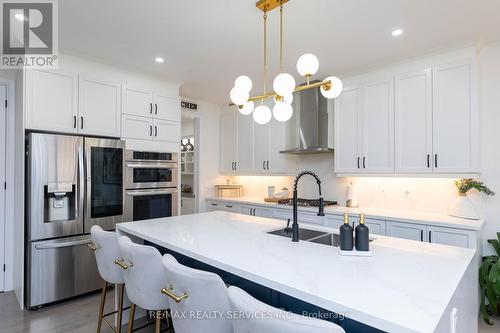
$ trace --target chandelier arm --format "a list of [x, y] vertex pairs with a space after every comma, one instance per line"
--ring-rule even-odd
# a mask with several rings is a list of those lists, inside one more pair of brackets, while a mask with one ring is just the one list
[[[331, 89], [332, 88], [332, 84], [331, 80], [325, 80], [323, 81], [317, 82], [304, 85], [302, 85], [295, 87], [294, 92], [297, 92], [311, 89], [315, 88], [322, 87], [327, 91]], [[273, 91], [274, 92], [265, 93], [261, 95], [255, 96], [249, 98], [248, 101], [252, 101], [261, 100], [267, 99], [271, 97], [279, 96], [278, 94]], [[230, 102], [229, 106], [234, 106], [235, 104]]]

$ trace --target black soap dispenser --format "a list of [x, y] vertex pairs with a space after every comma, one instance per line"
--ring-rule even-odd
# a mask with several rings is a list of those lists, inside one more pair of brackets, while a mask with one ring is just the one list
[[358, 226], [356, 226], [355, 231], [355, 246], [357, 251], [369, 251], [369, 229], [365, 224], [365, 219], [364, 214], [360, 214], [360, 218]]
[[353, 227], [350, 225], [349, 220], [348, 214], [344, 214], [344, 222], [342, 226], [340, 228], [340, 249], [344, 251], [352, 251], [353, 249]]

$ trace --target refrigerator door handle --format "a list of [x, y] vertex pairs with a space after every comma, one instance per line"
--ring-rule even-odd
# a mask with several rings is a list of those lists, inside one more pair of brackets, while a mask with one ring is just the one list
[[40, 250], [51, 249], [69, 247], [80, 245], [84, 245], [87, 244], [92, 243], [92, 239], [85, 239], [83, 240], [72, 241], [64, 242], [58, 242], [46, 244], [35, 245], [35, 249]]
[[85, 196], [85, 162], [84, 158], [85, 158], [82, 143], [78, 147], [78, 171], [77, 175], [78, 193], [77, 211], [76, 213], [77, 219], [83, 220], [83, 212]]

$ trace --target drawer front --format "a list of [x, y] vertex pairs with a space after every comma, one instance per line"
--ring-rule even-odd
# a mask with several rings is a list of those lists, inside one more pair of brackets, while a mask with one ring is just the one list
[[[313, 213], [309, 213], [299, 212], [298, 215], [298, 223], [300, 224], [302, 223], [320, 225], [324, 225], [324, 221], [322, 216], [317, 216], [317, 215]], [[285, 220], [285, 221], [289, 219], [292, 220], [293, 218], [293, 214], [292, 210], [281, 210], [275, 209], [273, 212], [273, 217], [277, 219]]]

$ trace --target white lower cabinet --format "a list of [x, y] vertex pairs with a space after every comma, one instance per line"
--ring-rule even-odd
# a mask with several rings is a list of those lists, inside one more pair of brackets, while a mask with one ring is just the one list
[[[298, 212], [298, 219], [299, 224], [309, 224], [324, 225], [323, 216], [319, 216], [315, 213], [305, 212]], [[287, 221], [288, 219], [293, 220], [293, 211], [290, 209], [273, 209], [273, 218], [279, 219]]]
[[232, 203], [223, 202], [209, 201], [207, 206], [207, 210], [210, 211], [225, 211], [229, 212], [240, 213], [240, 205], [236, 205]]
[[461, 247], [472, 248], [477, 248], [477, 233], [473, 231], [464, 230], [441, 227], [427, 226], [427, 237], [429, 242], [432, 243]]
[[[369, 229], [370, 234], [382, 235], [386, 235], [386, 220], [369, 219], [365, 219], [365, 224]], [[343, 215], [327, 215], [325, 221], [325, 226], [333, 228], [340, 228], [343, 223]], [[349, 220], [352, 227], [355, 228], [359, 222], [358, 216], [350, 216]]]
[[241, 207], [240, 205], [239, 213], [252, 216], [256, 216], [260, 217], [271, 218], [273, 217], [273, 210], [269, 208], [265, 208], [257, 206], [242, 205]]
[[421, 241], [427, 241], [427, 236], [426, 231], [427, 227], [424, 225], [409, 223], [397, 222], [391, 221], [387, 221], [387, 231], [386, 235], [392, 237], [401, 238], [410, 240]]

